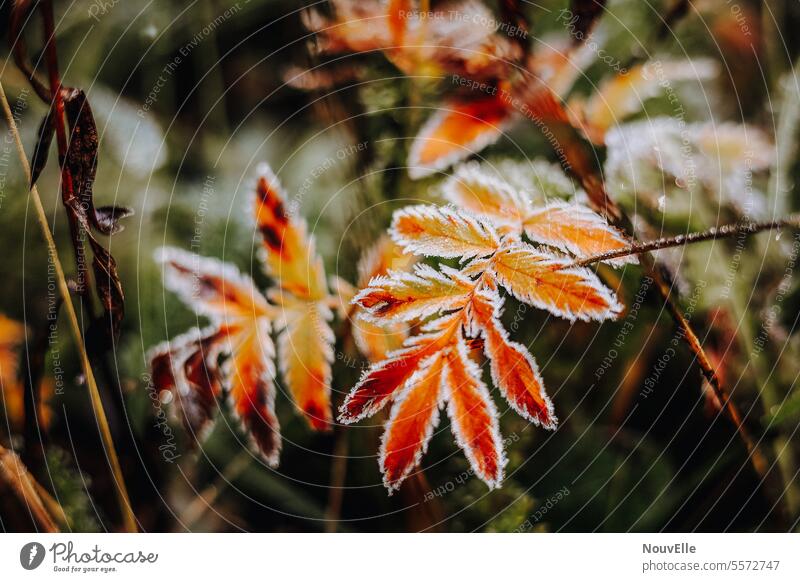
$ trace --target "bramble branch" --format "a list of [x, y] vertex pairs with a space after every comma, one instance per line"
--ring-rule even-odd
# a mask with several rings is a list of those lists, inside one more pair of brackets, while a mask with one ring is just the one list
[[711, 240], [736, 237], [740, 235], [747, 236], [765, 231], [786, 228], [800, 228], [800, 214], [795, 214], [783, 219], [759, 222], [747, 222], [713, 227], [703, 231], [685, 234], [634, 244], [629, 247], [592, 256], [575, 262], [576, 266], [588, 266], [596, 263], [627, 256], [645, 253], [662, 249], [681, 246]]

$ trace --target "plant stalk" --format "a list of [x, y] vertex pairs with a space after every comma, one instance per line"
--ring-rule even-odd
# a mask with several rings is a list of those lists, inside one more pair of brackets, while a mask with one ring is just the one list
[[[104, 447], [111, 469], [116, 492], [125, 528], [129, 532], [138, 532], [137, 523], [133, 512], [107, 420], [103, 407], [99, 391], [89, 360], [75, 308], [71, 297], [63, 268], [53, 236], [49, 228], [46, 214], [37, 188], [34, 184], [30, 192], [37, 218], [47, 245], [48, 253], [55, 270], [59, 290], [78, 351], [81, 365], [87, 384], [93, 409], [99, 428]], [[31, 172], [30, 167], [2, 82], [0, 82], [0, 103], [15, 142], [16, 150], [25, 174], [26, 183], [30, 183]]]

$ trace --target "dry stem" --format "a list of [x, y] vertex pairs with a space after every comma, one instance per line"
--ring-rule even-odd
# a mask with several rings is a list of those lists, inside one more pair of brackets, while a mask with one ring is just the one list
[[[49, 257], [55, 270], [59, 290], [79, 355], [81, 365], [87, 384], [93, 409], [100, 431], [104, 447], [112, 472], [117, 496], [126, 531], [131, 532], [138, 531], [135, 517], [132, 510], [127, 491], [96, 381], [91, 367], [75, 309], [72, 301], [63, 268], [53, 236], [49, 228], [45, 211], [37, 188], [34, 184], [30, 192], [37, 218], [47, 245]], [[30, 182], [31, 169], [20, 136], [1, 81], [0, 83], [0, 102], [16, 146], [17, 152], [28, 184]]]
[[704, 231], [657, 239], [650, 241], [634, 243], [629, 247], [595, 255], [576, 261], [575, 266], [587, 266], [600, 262], [627, 256], [645, 253], [666, 248], [681, 246], [699, 242], [724, 238], [732, 238], [742, 234], [746, 235], [759, 233], [763, 231], [779, 229], [787, 227], [796, 228], [800, 227], [800, 214], [795, 214], [783, 219], [760, 222], [746, 222], [735, 224], [731, 224], [710, 228]]

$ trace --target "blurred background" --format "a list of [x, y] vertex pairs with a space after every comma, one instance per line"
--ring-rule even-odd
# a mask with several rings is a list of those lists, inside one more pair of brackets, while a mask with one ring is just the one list
[[[154, 248], [167, 243], [233, 263], [267, 287], [254, 251], [259, 239], [246, 206], [256, 164], [268, 160], [307, 220], [329, 272], [354, 282], [359, 255], [387, 228], [392, 211], [414, 200], [437, 200], [438, 177], [412, 182], [404, 169], [410, 143], [426, 116], [408, 105], [435, 105], [447, 82], [408, 80], [378, 53], [351, 57], [367, 74], [329, 90], [305, 91], [284, 84], [286, 71], [315, 64], [299, 1], [171, 1], [55, 1], [58, 49], [63, 83], [86, 91], [101, 134], [95, 201], [133, 207], [124, 231], [107, 239], [125, 289], [126, 313], [120, 337], [94, 365], [135, 512], [144, 531], [777, 531], [799, 526], [800, 395], [797, 391], [799, 279], [791, 276], [797, 252], [791, 232], [704, 244], [674, 251], [666, 260], [682, 294], [680, 302], [723, 376], [770, 465], [770, 484], [755, 475], [740, 440], [681, 341], [671, 350], [677, 329], [640, 269], [601, 272], [629, 309], [616, 323], [574, 325], [508, 300], [505, 317], [514, 337], [536, 356], [562, 424], [555, 433], [536, 429], [497, 400], [509, 463], [503, 488], [492, 492], [472, 475], [443, 418], [423, 463], [424, 476], [390, 497], [381, 483], [376, 456], [382, 430], [380, 417], [329, 434], [310, 433], [280, 386], [276, 405], [285, 437], [280, 467], [272, 470], [256, 457], [223, 403], [220, 417], [201, 446], [192, 451], [179, 423], [164, 421], [169, 407], [150, 397], [146, 350], [203, 322], [163, 287], [153, 257]], [[622, 163], [609, 146], [596, 150], [613, 194], [654, 237], [797, 210], [799, 94], [794, 69], [799, 47], [800, 6], [795, 2], [698, 0], [664, 32], [662, 18], [678, 4], [672, 0], [610, 0], [597, 30], [607, 53], [623, 63], [644, 59], [703, 59], [717, 66], [710, 79], [675, 85], [684, 122], [730, 128], [731, 138], [707, 161], [698, 124], [697, 163], [709, 176], [690, 186], [645, 155], [648, 147], [681, 148], [681, 132], [666, 136], [635, 125], [620, 129], [642, 146], [636, 165]], [[49, 336], [48, 309], [54, 298], [46, 254], [10, 138], [0, 152], [0, 246], [4, 252], [0, 331], [24, 321], [27, 336], [21, 346], [4, 346], [0, 445], [20, 452], [33, 475], [60, 502], [74, 531], [115, 531], [121, 522], [98, 431], [66, 324]], [[529, 124], [518, 124], [484, 154], [493, 165], [514, 161], [559, 184], [565, 196], [578, 189], [558, 168], [546, 140]], [[45, 109], [6, 51], [1, 78], [30, 156]], [[50, 164], [38, 182], [67, 271], [74, 267], [58, 187], [57, 164]], [[566, 1], [522, 2], [530, 24], [531, 48], [564, 34], [556, 18]], [[333, 388], [339, 399], [358, 379], [364, 360], [348, 345], [337, 345]], [[0, 523], [5, 531], [31, 530], [31, 517], [0, 485]], [[29, 367], [41, 373], [42, 398], [35, 423], [25, 417], [23, 376]], [[676, 102], [658, 91], [632, 123], [675, 114]], [[594, 62], [572, 91], [587, 94], [608, 74], [608, 64]], [[25, 28], [32, 62], [37, 63], [42, 40], [38, 21]], [[9, 1], [0, 8], [0, 29], [8, 31]], [[754, 154], [765, 157], [748, 172], [736, 173]], [[752, 196], [736, 199], [743, 183]]]

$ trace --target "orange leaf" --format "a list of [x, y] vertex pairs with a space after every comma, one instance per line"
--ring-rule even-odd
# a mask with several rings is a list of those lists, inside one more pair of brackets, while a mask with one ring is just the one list
[[454, 101], [445, 103], [425, 124], [413, 142], [408, 159], [409, 175], [414, 179], [421, 178], [447, 168], [454, 163], [464, 159], [498, 140], [511, 118], [512, 110], [506, 102], [497, 96], [490, 96], [473, 101], [463, 102]]
[[177, 294], [189, 307], [217, 322], [233, 322], [266, 316], [270, 311], [269, 306], [250, 278], [240, 273], [234, 266], [215, 259], [200, 256], [173, 247], [162, 247], [156, 251], [155, 258], [163, 266], [165, 286]]
[[520, 300], [572, 321], [578, 319], [586, 321], [611, 319], [617, 316], [622, 309], [611, 290], [604, 286], [593, 272], [588, 269], [571, 266], [571, 261], [538, 250], [524, 243], [517, 243], [497, 254], [492, 267], [499, 283]]
[[[360, 307], [354, 306], [354, 315], [350, 321], [354, 340], [359, 351], [372, 362], [377, 362], [387, 357], [388, 353], [401, 348], [408, 334], [408, 324], [368, 321]], [[384, 235], [361, 256], [358, 265], [358, 286], [362, 288], [367, 287], [373, 278], [386, 274], [390, 271], [405, 271], [417, 260], [414, 256], [402, 253], [402, 248], [395, 244], [390, 237]], [[350, 295], [350, 301], [356, 295], [355, 291]]]
[[442, 357], [437, 353], [410, 378], [406, 386], [394, 405], [382, 439], [379, 462], [384, 478], [384, 483], [390, 492], [397, 489], [410, 472], [419, 462], [427, 447], [439, 418], [439, 409], [442, 399]]
[[277, 178], [267, 164], [260, 164], [254, 203], [254, 212], [257, 226], [262, 235], [265, 250], [264, 257], [266, 269], [269, 275], [275, 278], [282, 290], [302, 299], [319, 300], [325, 297], [327, 292], [323, 264], [316, 252], [314, 238], [308, 235], [304, 219], [291, 216], [287, 213], [285, 205], [286, 197]]
[[472, 335], [482, 332], [484, 340], [483, 345], [484, 351], [490, 363], [493, 382], [501, 391], [509, 403], [521, 416], [534, 423], [545, 428], [554, 429], [557, 423], [552, 404], [545, 392], [543, 383], [536, 363], [523, 345], [510, 340], [499, 319], [503, 299], [494, 291], [484, 290], [476, 294], [470, 305], [470, 317], [475, 328]]
[[0, 314], [0, 384], [4, 385], [6, 384], [11, 385], [17, 382], [18, 357], [17, 350], [18, 346], [25, 340], [25, 326], [20, 323]]
[[[535, 242], [549, 245], [582, 258], [628, 247], [632, 243], [616, 229], [608, 224], [606, 220], [585, 206], [560, 202], [553, 202], [544, 207], [531, 209], [524, 220], [523, 226], [526, 234]], [[608, 263], [618, 266], [627, 263], [639, 263], [634, 255], [608, 261]]]
[[273, 382], [275, 371], [272, 362], [274, 355], [274, 348], [269, 333], [269, 323], [262, 319], [256, 329], [247, 330], [229, 339], [228, 348], [232, 355], [225, 363], [225, 374], [229, 379], [229, 391], [233, 410], [261, 454], [271, 466], [277, 466], [281, 447], [280, 428], [274, 409], [275, 388]]
[[484, 216], [501, 225], [515, 225], [518, 229], [522, 220], [528, 213], [529, 202], [519, 193], [505, 182], [484, 172], [476, 162], [458, 166], [451, 177], [446, 180], [442, 188], [445, 198], [457, 207], [467, 210], [479, 216]]
[[362, 53], [381, 50], [394, 65], [407, 74], [441, 75], [447, 72], [455, 72], [473, 79], [487, 80], [506, 77], [511, 66], [521, 55], [520, 45], [507, 35], [498, 33], [491, 11], [480, 2], [468, 1], [450, 5], [447, 12], [441, 11], [433, 18], [417, 9], [417, 3], [406, 0], [393, 0], [387, 3], [374, 0], [331, 0], [334, 17], [329, 19], [316, 10], [303, 12], [305, 27], [317, 34], [316, 50], [323, 53], [355, 52]]
[[477, 365], [469, 358], [464, 340], [459, 336], [457, 349], [451, 349], [448, 353], [445, 369], [444, 384], [452, 430], [459, 445], [464, 451], [476, 475], [492, 488], [499, 487], [503, 477], [503, 468], [506, 462], [503, 452], [497, 413], [486, 386], [480, 379], [481, 373]]
[[410, 0], [390, 0], [387, 7], [388, 21], [388, 26], [392, 43], [395, 46], [400, 46], [404, 43], [404, 39], [409, 20], [409, 15], [413, 12], [415, 3]]
[[463, 307], [474, 287], [474, 283], [454, 269], [444, 266], [438, 271], [427, 265], [416, 265], [413, 273], [391, 272], [387, 275], [374, 278], [368, 287], [356, 295], [354, 302], [364, 309], [371, 320], [406, 321], [424, 318], [437, 312], [452, 310]]
[[404, 323], [387, 324], [379, 325], [363, 318], [363, 316], [357, 316], [351, 322], [353, 337], [359, 351], [371, 362], [375, 362], [385, 359], [389, 353], [401, 348], [408, 335], [408, 326]]
[[346, 51], [357, 52], [368, 52], [390, 46], [391, 36], [385, 7], [373, 0], [361, 0], [357, 3], [346, 0], [333, 0], [332, 3], [336, 17], [330, 20], [315, 9], [307, 10], [302, 13], [303, 23], [308, 30], [317, 33], [318, 50], [323, 53], [334, 53]]
[[335, 339], [328, 323], [332, 315], [326, 307], [311, 303], [299, 303], [292, 307], [284, 306], [282, 329], [278, 338], [278, 359], [283, 377], [286, 382], [299, 409], [305, 416], [310, 426], [316, 430], [330, 430], [332, 419], [330, 397], [331, 385], [331, 363], [333, 359], [333, 344]]
[[569, 110], [578, 111], [580, 119], [577, 124], [582, 126], [588, 138], [595, 143], [604, 144], [606, 132], [629, 116], [641, 110], [645, 101], [662, 93], [671, 83], [681, 81], [699, 81], [711, 78], [716, 74], [718, 67], [710, 60], [658, 61], [638, 65], [603, 82], [595, 93], [585, 103], [579, 98], [571, 100]]
[[403, 253], [401, 248], [388, 236], [382, 235], [375, 244], [370, 247], [361, 257], [358, 264], [358, 286], [362, 288], [368, 286], [369, 282], [375, 277], [386, 274], [390, 271], [406, 271], [416, 261], [415, 257]]
[[396, 243], [404, 248], [406, 252], [431, 256], [450, 258], [468, 258], [492, 254], [499, 246], [500, 242], [497, 232], [490, 225], [482, 223], [471, 215], [448, 208], [425, 205], [407, 207], [394, 213], [392, 225], [390, 232]]

